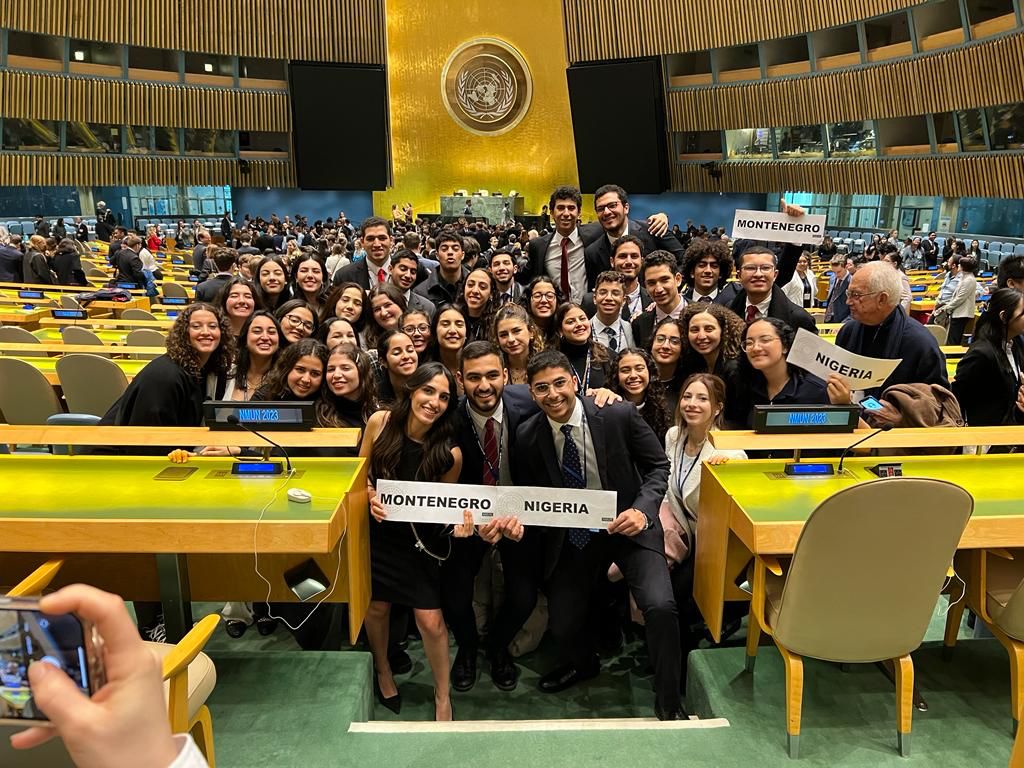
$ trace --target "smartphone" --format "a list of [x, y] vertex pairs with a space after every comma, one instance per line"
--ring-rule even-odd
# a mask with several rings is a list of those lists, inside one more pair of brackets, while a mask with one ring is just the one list
[[885, 407], [880, 401], [873, 397], [869, 396], [860, 401], [860, 407], [864, 410], [874, 411], [881, 410]]
[[0, 724], [47, 723], [47, 718], [35, 705], [28, 678], [28, 669], [31, 663], [48, 663], [63, 670], [85, 694], [91, 696], [105, 684], [102, 660], [102, 641], [92, 624], [72, 614], [53, 615], [40, 612], [37, 599], [0, 597]]

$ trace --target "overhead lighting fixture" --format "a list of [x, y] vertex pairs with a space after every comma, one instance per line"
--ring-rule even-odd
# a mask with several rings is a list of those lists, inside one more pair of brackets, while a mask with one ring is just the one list
[[214, 72], [214, 68], [212, 63], [204, 63], [204, 68], [205, 72], [210, 73]]
[[75, 50], [73, 53], [74, 59], [77, 61], [84, 61], [85, 57], [85, 52], [82, 50]]

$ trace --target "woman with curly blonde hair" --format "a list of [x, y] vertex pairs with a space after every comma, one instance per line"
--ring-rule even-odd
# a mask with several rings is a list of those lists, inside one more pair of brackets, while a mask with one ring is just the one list
[[495, 313], [492, 337], [501, 350], [504, 362], [509, 374], [509, 384], [527, 383], [527, 361], [535, 354], [544, 349], [545, 343], [542, 335], [525, 308], [517, 304], [505, 304]]

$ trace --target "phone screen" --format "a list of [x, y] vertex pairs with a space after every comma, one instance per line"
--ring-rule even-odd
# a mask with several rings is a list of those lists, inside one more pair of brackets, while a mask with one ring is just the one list
[[874, 397], [867, 397], [860, 401], [860, 405], [862, 409], [874, 411], [883, 409], [883, 404]]
[[63, 670], [88, 697], [90, 690], [89, 668], [82, 623], [74, 614], [50, 615], [31, 610], [0, 609], [0, 720], [46, 720], [45, 715], [35, 706], [28, 680], [28, 666], [35, 662], [49, 663]]

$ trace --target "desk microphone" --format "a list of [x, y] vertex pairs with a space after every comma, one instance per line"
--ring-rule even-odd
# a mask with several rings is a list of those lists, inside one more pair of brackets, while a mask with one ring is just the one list
[[856, 447], [880, 433], [889, 431], [893, 428], [892, 424], [887, 423], [881, 427], [847, 447], [841, 454], [838, 466], [837, 474], [842, 474], [843, 462], [848, 454]]
[[272, 446], [280, 450], [286, 459], [287, 473], [291, 474], [293, 470], [288, 453], [283, 447], [265, 435], [253, 429], [239, 419], [236, 414], [229, 414], [226, 418], [226, 423], [242, 428], [270, 444]]

